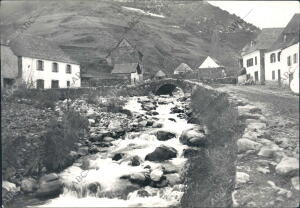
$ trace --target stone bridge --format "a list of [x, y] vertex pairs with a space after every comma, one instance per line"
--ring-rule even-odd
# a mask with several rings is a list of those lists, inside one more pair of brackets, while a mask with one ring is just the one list
[[156, 95], [165, 94], [172, 94], [176, 87], [180, 88], [184, 93], [188, 93], [192, 91], [192, 90], [195, 86], [208, 87], [202, 83], [188, 80], [180, 79], [168, 78], [164, 78], [166, 79], [155, 80], [148, 82], [142, 83], [138, 85], [134, 86], [127, 87], [123, 89], [122, 88], [122, 93], [120, 93], [121, 96], [123, 92], [125, 93], [127, 92], [132, 95], [148, 95], [150, 92]]

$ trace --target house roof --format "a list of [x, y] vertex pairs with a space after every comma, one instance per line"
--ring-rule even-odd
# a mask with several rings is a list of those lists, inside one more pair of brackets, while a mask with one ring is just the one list
[[175, 69], [174, 73], [175, 71], [178, 72], [186, 72], [193, 71], [187, 64], [183, 63], [182, 63]]
[[[299, 30], [300, 18], [300, 14], [298, 13], [296, 13], [292, 18], [287, 25], [283, 30], [277, 39], [270, 48], [269, 52], [270, 51], [285, 48], [295, 44], [295, 43], [299, 42]], [[284, 39], [284, 35], [287, 35], [287, 39], [285, 42]]]
[[138, 64], [139, 63], [123, 63], [121, 64], [115, 64], [113, 69], [111, 73], [114, 74], [128, 74], [136, 72]]
[[106, 58], [110, 56], [112, 55], [110, 54], [114, 53], [112, 52], [118, 49], [116, 48], [119, 48], [121, 44], [128, 44], [131, 48], [135, 50], [140, 54], [143, 56], [143, 53], [139, 50], [135, 49], [137, 48], [133, 46], [126, 38], [122, 38], [116, 45], [116, 46], [111, 49], [106, 57]]
[[269, 49], [274, 42], [278, 37], [283, 30], [283, 28], [263, 28], [261, 31], [261, 32], [256, 38], [254, 41], [254, 45], [251, 46], [251, 42], [244, 46], [244, 47], [242, 50], [242, 55], [244, 55], [248, 54], [257, 50], [262, 50]]
[[163, 77], [167, 75], [161, 70], [159, 70], [155, 75], [155, 77]]
[[208, 56], [201, 56], [197, 59], [200, 61], [196, 64], [200, 66], [206, 59]]
[[39, 36], [23, 35], [19, 35], [19, 36], [10, 41], [10, 46], [13, 51], [17, 56], [21, 56], [33, 58], [49, 60], [67, 63], [79, 64], [78, 62], [71, 59], [68, 55], [63, 52], [61, 48], [56, 44]]

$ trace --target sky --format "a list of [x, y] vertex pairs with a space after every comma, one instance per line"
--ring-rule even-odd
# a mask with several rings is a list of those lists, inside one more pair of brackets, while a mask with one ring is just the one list
[[300, 13], [300, 7], [299, 9], [300, 3], [297, 1], [208, 1], [211, 5], [217, 6], [224, 10], [226, 10], [230, 13], [233, 14], [233, 13], [245, 20], [247, 22], [251, 23], [260, 28], [282, 27], [286, 26], [295, 13]]

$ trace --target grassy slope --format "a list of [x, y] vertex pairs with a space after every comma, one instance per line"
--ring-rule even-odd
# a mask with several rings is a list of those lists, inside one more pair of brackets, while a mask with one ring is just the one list
[[[107, 66], [104, 58], [121, 37], [133, 16], [137, 16], [137, 13], [123, 9], [121, 5], [136, 7], [147, 10], [150, 9], [157, 13], [165, 14], [167, 18], [162, 18], [147, 16], [143, 16], [138, 25], [126, 35], [126, 38], [139, 48], [145, 54], [144, 64], [147, 71], [151, 72], [161, 69], [171, 73], [181, 62], [185, 62], [194, 67], [199, 66], [198, 60], [199, 56], [213, 55], [220, 60], [223, 64], [232, 68], [235, 63], [238, 56], [238, 50], [247, 42], [257, 34], [258, 29], [251, 25], [244, 23], [241, 28], [231, 33], [226, 32], [226, 28], [237, 18], [218, 8], [208, 4], [203, 4], [199, 2], [190, 3], [185, 5], [177, 4], [164, 5], [159, 7], [150, 4], [135, 4], [114, 2], [94, 1], [65, 1], [61, 3], [53, 2], [39, 2], [38, 6], [34, 2], [26, 3], [14, 3], [14, 6], [8, 3], [11, 9], [3, 10], [7, 6], [2, 6], [1, 16], [5, 17], [1, 24], [1, 33], [10, 34], [23, 25], [26, 20], [32, 13], [42, 13], [36, 20], [25, 32], [33, 34], [40, 35], [55, 41], [72, 57], [80, 62], [83, 70], [98, 72], [110, 72], [110, 68]], [[212, 32], [217, 24], [220, 30], [219, 35], [220, 43], [211, 45]], [[241, 41], [235, 41], [237, 37], [242, 37]]]

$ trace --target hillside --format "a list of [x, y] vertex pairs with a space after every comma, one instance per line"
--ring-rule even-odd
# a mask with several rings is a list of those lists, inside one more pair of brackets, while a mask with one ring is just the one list
[[[171, 74], [182, 61], [188, 64], [193, 68], [198, 67], [199, 57], [210, 55], [219, 60], [231, 71], [237, 71], [236, 61], [239, 56], [239, 50], [250, 40], [256, 37], [259, 29], [254, 26], [243, 21], [238, 17], [209, 4], [204, 2], [191, 1], [183, 3], [175, 1], [138, 1], [134, 2], [118, 1], [111, 2], [105, 1], [57, 1], [50, 2], [42, 1], [37, 4], [33, 2], [6, 2], [1, 4], [1, 22], [0, 27], [2, 36], [9, 36], [24, 28], [24, 33], [39, 35], [58, 43], [62, 49], [74, 59], [80, 62], [83, 70], [94, 74], [110, 72], [111, 68], [107, 64], [105, 58], [110, 51], [123, 36], [130, 26], [137, 20], [138, 23], [124, 35], [131, 43], [144, 53], [144, 64], [145, 70], [152, 74], [161, 69]], [[234, 23], [238, 24], [232, 31], [229, 27]]]

